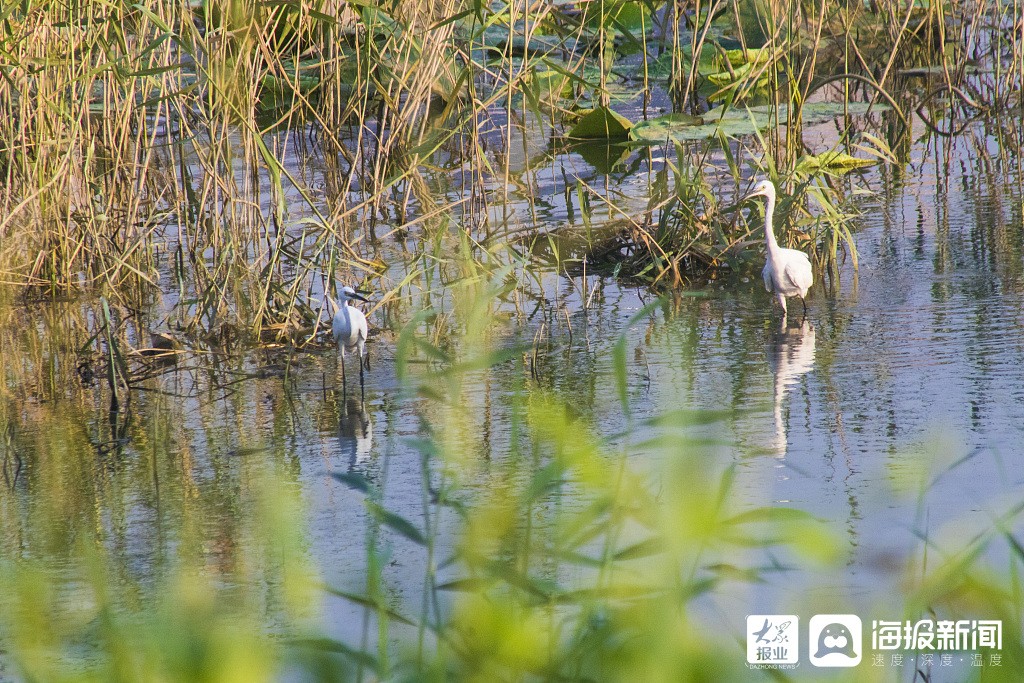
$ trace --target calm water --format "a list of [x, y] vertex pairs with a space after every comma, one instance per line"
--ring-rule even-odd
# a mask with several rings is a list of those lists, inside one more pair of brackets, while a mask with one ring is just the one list
[[[532, 340], [543, 325], [549, 341], [540, 359], [540, 385], [550, 387], [608, 436], [625, 426], [613, 379], [612, 348], [619, 334], [627, 334], [629, 398], [636, 417], [682, 408], [731, 409], [734, 417], [710, 429], [725, 444], [709, 451], [709, 457], [739, 466], [735, 493], [743, 504], [780, 504], [807, 510], [839, 529], [848, 559], [839, 572], [777, 572], [762, 585], [717, 597], [701, 607], [723, 637], [742, 633], [745, 614], [858, 610], [863, 619], [904, 617], [884, 612], [890, 595], [901, 590], [898, 568], [921, 552], [920, 537], [932, 539], [935, 554], [991, 526], [992, 520], [1024, 497], [1024, 235], [1020, 168], [979, 162], [979, 150], [997, 151], [984, 129], [976, 127], [960, 138], [917, 144], [903, 177], [875, 172], [868, 179], [876, 194], [862, 199], [858, 226], [859, 272], [847, 265], [834, 287], [816, 286], [806, 323], [791, 317], [784, 331], [756, 274], [706, 286], [701, 295], [667, 303], [630, 329], [625, 324], [650, 298], [649, 293], [589, 275], [586, 289], [597, 288], [590, 308], [583, 305], [580, 280], [548, 272], [538, 281], [535, 300], [512, 306], [502, 340]], [[211, 565], [232, 568], [245, 560], [254, 470], [272, 460], [298, 488], [308, 516], [308, 553], [328, 583], [358, 592], [364, 581], [367, 517], [362, 496], [326, 475], [333, 471], [359, 472], [383, 487], [384, 505], [415, 521], [421, 520], [424, 498], [420, 453], [410, 445], [431, 409], [422, 398], [403, 396], [395, 373], [393, 336], [383, 333], [373, 340], [365, 406], [338, 397], [333, 351], [293, 353], [284, 348], [261, 350], [245, 358], [184, 358], [134, 392], [128, 416], [109, 417], [100, 381], [76, 383], [74, 349], [37, 339], [41, 330], [74, 329], [81, 316], [72, 302], [9, 307], [2, 349], [8, 377], [4, 406], [8, 435], [0, 509], [2, 553], [68, 558], [75, 541], [75, 520], [89, 519], [104, 535], [125, 576], [147, 583], [189, 542]], [[504, 364], [470, 384], [465, 402], [474, 430], [465, 436], [480, 452], [481, 482], [490, 464], [508, 458], [509, 393], [533, 383], [515, 364]], [[419, 610], [426, 559], [417, 545], [395, 536], [385, 572], [395, 603]], [[365, 639], [363, 609], [330, 597], [324, 604], [329, 633], [356, 644]], [[557, 226], [566, 220], [562, 176], [547, 168], [537, 172], [540, 218]], [[599, 180], [581, 159], [569, 154], [558, 163]], [[620, 180], [624, 194], [649, 182], [642, 171]], [[453, 519], [441, 520], [441, 546], [451, 542]], [[271, 583], [275, 569], [270, 563], [255, 572]], [[12, 366], [19, 364], [28, 373], [15, 384]], [[649, 455], [639, 448], [633, 456], [640, 467]], [[54, 509], [60, 522], [41, 522]]]
[[[1020, 260], [1024, 241], [1018, 174], [973, 170], [966, 162], [979, 140], [961, 140], [946, 146], [917, 148], [909, 175], [899, 184], [886, 177], [873, 180], [879, 194], [863, 202], [857, 242], [861, 258], [859, 272], [846, 267], [838, 287], [813, 291], [808, 322], [791, 319], [785, 333], [757, 277], [707, 288], [702, 297], [680, 299], [628, 331], [624, 323], [651, 298], [644, 292], [602, 282], [598, 304], [584, 311], [576, 285], [550, 276], [542, 311], [534, 320], [514, 319], [534, 334], [542, 317], [557, 333], [543, 364], [541, 384], [552, 387], [609, 435], [624, 426], [614, 389], [611, 346], [624, 330], [628, 339], [630, 400], [637, 417], [650, 416], [681, 407], [736, 410], [736, 418], [710, 432], [730, 442], [710, 455], [739, 464], [736, 494], [749, 503], [789, 505], [812, 512], [840, 531], [849, 557], [842, 573], [787, 572], [772, 576], [765, 585], [719, 597], [705, 605], [706, 617], [726, 633], [741, 633], [746, 613], [858, 612], [864, 620], [904, 618], [886, 610], [901, 591], [901, 566], [920, 557], [922, 536], [932, 540], [934, 553], [957, 549], [1024, 497], [1024, 439], [1024, 269]], [[417, 519], [421, 505], [419, 455], [402, 443], [418, 429], [411, 406], [395, 399], [384, 348], [383, 359], [372, 376], [367, 414], [343, 423], [343, 430], [298, 435], [304, 485], [310, 496], [315, 553], [329, 578], [357, 589], [364, 519], [359, 497], [322, 476], [327, 468], [351, 469], [387, 483], [387, 502]], [[508, 421], [500, 397], [523, 378], [499, 368], [469, 396], [481, 452], [502, 459]], [[412, 544], [397, 538], [389, 576], [407, 604], [416, 606], [423, 579], [423, 559]], [[362, 624], [358, 610], [336, 604], [330, 612], [335, 630], [355, 639]], [[313, 384], [331, 361], [320, 358], [299, 381]], [[564, 305], [570, 311], [569, 324], [555, 314]], [[945, 169], [944, 154], [961, 161]]]

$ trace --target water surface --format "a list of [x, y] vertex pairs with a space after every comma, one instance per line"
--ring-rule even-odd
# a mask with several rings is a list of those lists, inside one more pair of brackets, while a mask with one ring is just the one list
[[[919, 141], [904, 172], [871, 170], [857, 223], [858, 270], [848, 259], [837, 282], [819, 283], [811, 294], [807, 321], [791, 315], [784, 325], [755, 272], [694, 286], [697, 296], [670, 297], [630, 328], [627, 321], [653, 298], [650, 292], [608, 277], [543, 268], [527, 299], [508, 298], [499, 307], [505, 323], [493, 332], [497, 346], [542, 339], [535, 375], [524, 370], [533, 363], [501, 363], [464, 384], [465, 439], [475, 450], [478, 487], [494, 486], [487, 471], [508, 459], [514, 394], [546, 387], [606, 437], [627, 427], [614, 381], [613, 347], [620, 335], [627, 336], [628, 398], [636, 420], [679, 408], [729, 410], [731, 416], [705, 430], [723, 443], [707, 450], [709, 459], [737, 466], [736, 503], [789, 506], [810, 512], [838, 530], [845, 560], [837, 570], [776, 572], [763, 583], [709, 600], [702, 608], [723, 637], [742, 633], [745, 614], [858, 610], [863, 618], [903, 618], [884, 611], [904, 579], [899, 568], [919, 558], [924, 537], [938, 554], [983, 530], [1022, 497], [1024, 444], [1024, 229], [1019, 161], [1003, 165], [990, 132], [978, 124], [961, 137]], [[394, 333], [383, 328], [372, 341], [364, 404], [353, 387], [342, 397], [336, 355], [328, 344], [299, 352], [282, 345], [237, 355], [187, 354], [139, 384], [126, 409], [112, 415], [101, 379], [89, 377], [63, 340], [94, 321], [73, 302], [8, 302], [1, 346], [7, 371], [0, 546], [5, 556], [49, 557], [58, 569], [75, 551], [80, 520], [99, 530], [125, 581], [149, 586], [182, 553], [227, 570], [245, 566], [251, 580], [267, 583], [267, 624], [275, 624], [275, 562], [251, 550], [255, 474], [269, 463], [282, 473], [305, 505], [307, 554], [326, 582], [358, 593], [365, 582], [368, 515], [362, 496], [328, 474], [355, 472], [382, 488], [382, 505], [420, 524], [430, 496], [416, 439], [425, 434], [424, 420], [441, 413], [426, 398], [405, 393], [396, 375]], [[553, 230], [571, 221], [565, 178], [575, 173], [641, 203], [657, 156], [647, 156], [637, 171], [611, 181], [571, 153], [535, 171], [536, 201], [509, 207], [517, 221], [545, 221]], [[420, 610], [427, 560], [420, 546], [384, 530], [385, 577], [395, 605]], [[330, 596], [323, 603], [327, 632], [356, 646], [376, 637], [362, 607]], [[456, 519], [443, 517], [438, 532], [441, 551], [455, 542]], [[438, 285], [422, 299], [445, 311], [452, 296]], [[160, 322], [141, 313], [137, 321], [139, 337]], [[641, 468], [650, 454], [638, 447], [629, 457]], [[524, 144], [524, 168], [530, 173], [530, 149]], [[977, 164], [980, 149], [992, 155]]]

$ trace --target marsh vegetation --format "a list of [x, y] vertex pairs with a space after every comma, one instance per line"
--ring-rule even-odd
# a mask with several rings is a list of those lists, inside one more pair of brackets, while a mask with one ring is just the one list
[[[1014, 679], [1021, 664], [1020, 491], [997, 474], [981, 476], [984, 524], [946, 486], [969, 466], [985, 473], [1017, 467], [1012, 429], [1019, 409], [1021, 291], [1024, 10], [1015, 0], [925, 2], [560, 0], [504, 3], [179, 0], [67, 2], [21, 1], [0, 8], [0, 461], [0, 673], [35, 680], [463, 679], [728, 680], [747, 675], [736, 614], [779, 599], [780, 581], [834, 590], [864, 571], [872, 582], [899, 587], [900, 604], [844, 594], [847, 609], [888, 607], [884, 618], [973, 615], [1004, 620], [1004, 665], [983, 675]], [[763, 263], [761, 217], [736, 204], [754, 176], [771, 178], [782, 192], [776, 217], [779, 242], [809, 253], [817, 273], [809, 327], [777, 330], [751, 285]], [[366, 402], [342, 393], [326, 300], [344, 283], [372, 291]], [[930, 418], [966, 401], [970, 419], [951, 409], [951, 433], [932, 433]], [[892, 224], [919, 195], [914, 235]], [[932, 385], [915, 370], [931, 361], [949, 381]], [[910, 496], [894, 508], [873, 501], [881, 488]], [[750, 430], [767, 405], [772, 436]], [[898, 551], [878, 541], [903, 523]], [[850, 500], [838, 522], [827, 500]], [[803, 409], [802, 446], [789, 436]], [[935, 495], [951, 503], [931, 517]]]

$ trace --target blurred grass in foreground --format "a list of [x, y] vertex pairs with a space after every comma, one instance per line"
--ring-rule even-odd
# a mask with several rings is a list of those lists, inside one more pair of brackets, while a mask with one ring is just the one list
[[[533, 385], [522, 348], [502, 335], [498, 301], [517, 276], [510, 264], [463, 261], [463, 278], [452, 287], [451, 336], [443, 346], [425, 342], [430, 310], [414, 318], [399, 337], [397, 370], [406, 400], [414, 401], [423, 428], [413, 444], [423, 460], [422, 515], [404, 516], [386, 506], [387, 475], [372, 481], [355, 472], [335, 473], [355, 496], [364, 496], [368, 519], [365, 588], [361, 593], [328, 586], [328, 592], [366, 609], [362, 643], [341, 642], [320, 631], [317, 606], [323, 597], [310, 562], [299, 490], [274, 446], [246, 456], [227, 500], [239, 527], [229, 552], [207, 535], [199, 510], [177, 529], [164, 529], [172, 557], [154, 571], [122, 566], [136, 558], [145, 565], [150, 547], [127, 553], [86, 506], [63, 510], [68, 463], [85, 457], [79, 479], [96, 476], [85, 464], [94, 452], [54, 415], [33, 448], [55, 456], [35, 462], [35, 529], [63, 528], [67, 536], [2, 561], [0, 603], [4, 657], [18, 677], [33, 680], [253, 681], [258, 680], [564, 680], [727, 681], [762, 675], [745, 668], [740, 615], [730, 630], [708, 623], [709, 606], [787, 569], [811, 578], [819, 571], [842, 580], [846, 553], [839, 533], [801, 510], [737, 500], [733, 449], [706, 436], [735, 416], [728, 411], [672, 410], [654, 418], [633, 416], [629, 403], [629, 367], [624, 339], [615, 345], [604, 380], [617, 386], [622, 429], [607, 430], [575, 414], [571, 398]], [[1015, 505], [978, 536], [923, 536], [922, 553], [905, 568], [905, 594], [884, 606], [888, 618], [979, 616], [1004, 620], [1004, 666], [981, 671], [986, 680], [1014, 680], [1021, 664], [1021, 547], [1015, 537], [1022, 505]], [[471, 389], [501, 366], [523, 379], [504, 396], [511, 422], [499, 454], [486, 462], [475, 439], [481, 418]], [[387, 557], [397, 548], [413, 547], [426, 562], [422, 593], [404, 601], [386, 576]], [[905, 467], [925, 491], [936, 460], [920, 453]], [[893, 672], [862, 666], [838, 678], [887, 681]], [[993, 566], [988, 551], [995, 542], [1009, 547], [1008, 566]], [[4, 526], [14, 526], [20, 512], [9, 498], [3, 508]], [[657, 315], [657, 303], [637, 313], [634, 322]], [[836, 612], [847, 603], [835, 595]]]

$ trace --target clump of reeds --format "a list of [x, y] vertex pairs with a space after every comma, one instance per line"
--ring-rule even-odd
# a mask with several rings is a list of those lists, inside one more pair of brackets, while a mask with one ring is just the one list
[[[900, 150], [914, 111], [937, 134], [946, 134], [936, 118], [998, 111], [1020, 103], [1022, 48], [1012, 4], [991, 0], [906, 6], [889, 3], [746, 2], [685, 9], [676, 3], [615, 1], [551, 7], [515, 2], [499, 6], [420, 2], [358, 4], [317, 0], [263, 6], [229, 0], [200, 3], [160, 0], [137, 4], [108, 0], [78, 5], [25, 2], [9, 6], [0, 33], [5, 62], [0, 88], [0, 270], [4, 281], [53, 291], [100, 286], [125, 302], [139, 301], [141, 290], [177, 290], [176, 325], [205, 334], [228, 328], [252, 331], [309, 329], [318, 312], [310, 299], [326, 275], [361, 280], [381, 272], [380, 222], [397, 221], [402, 232], [426, 233], [442, 214], [481, 237], [493, 232], [494, 206], [518, 201], [509, 190], [532, 194], [532, 169], [514, 171], [507, 162], [523, 122], [535, 114], [564, 134], [589, 109], [612, 106], [617, 83], [638, 84], [646, 99], [666, 91], [679, 111], [704, 115], [711, 105], [770, 104], [777, 118], [761, 137], [711, 141], [700, 150], [668, 148], [673, 170], [645, 215], [608, 194], [609, 215], [625, 222], [625, 250], [648, 255], [622, 259], [620, 273], [678, 285], [696, 272], [738, 264], [742, 232], [717, 184], [693, 207], [691, 184], [724, 154], [734, 188], [750, 173], [766, 173], [785, 183], [801, 212], [811, 217], [809, 242], [822, 266], [834, 272], [842, 253], [855, 254], [841, 187], [819, 168], [814, 181], [802, 176], [801, 109], [822, 96], [887, 105], [885, 140], [845, 119], [838, 131], [837, 149]], [[437, 177], [456, 175], [461, 191], [437, 193]], [[319, 197], [307, 160], [317, 160], [326, 194]], [[487, 130], [498, 115], [506, 123]]]

